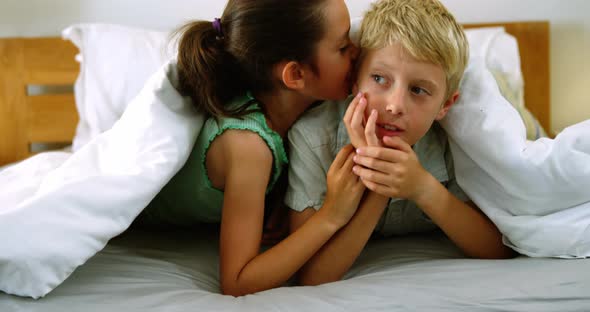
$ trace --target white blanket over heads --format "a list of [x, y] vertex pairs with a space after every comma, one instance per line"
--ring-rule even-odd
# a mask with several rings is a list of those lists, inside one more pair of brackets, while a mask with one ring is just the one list
[[186, 161], [204, 121], [204, 116], [194, 112], [190, 99], [180, 96], [175, 87], [177, 79], [175, 62], [164, 66], [149, 80], [144, 88], [130, 104], [121, 118], [113, 128], [97, 137], [70, 156], [66, 153], [48, 153], [35, 156], [0, 172], [0, 290], [7, 293], [37, 298], [45, 295], [65, 280], [73, 271], [105, 246], [110, 239], [124, 231], [136, 217]]
[[454, 159], [457, 181], [470, 197], [499, 228], [504, 235], [505, 244], [526, 255], [538, 257], [590, 257], [590, 120], [566, 128], [554, 139], [544, 138], [527, 142], [524, 125], [517, 112], [501, 95], [494, 78], [480, 58], [472, 58], [462, 83], [460, 98], [441, 123], [448, 134]]

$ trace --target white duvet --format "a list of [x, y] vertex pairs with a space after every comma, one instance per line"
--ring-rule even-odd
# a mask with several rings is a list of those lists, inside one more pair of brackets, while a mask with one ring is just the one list
[[[188, 100], [180, 95], [174, 87], [176, 78], [175, 67], [168, 64], [152, 77], [112, 129], [99, 136], [73, 154], [42, 154], [0, 172], [0, 230], [0, 290], [12, 294], [37, 298], [45, 295], [57, 286], [77, 268], [105, 246], [109, 239], [124, 231], [137, 215], [186, 161], [203, 121], [202, 116], [194, 113]], [[468, 70], [462, 88], [463, 96], [442, 124], [449, 134], [456, 164], [457, 177], [462, 187], [504, 233], [506, 244], [527, 255], [557, 257], [590, 257], [590, 121], [567, 128], [555, 140], [543, 139], [533, 142], [526, 142], [524, 127], [517, 112], [502, 97], [491, 74], [483, 65], [474, 60]], [[47, 165], [46, 158], [53, 158], [52, 165]]]
[[456, 175], [460, 185], [499, 228], [504, 235], [504, 243], [526, 255], [538, 257], [590, 257], [590, 120], [566, 128], [554, 139], [543, 138], [527, 142], [524, 125], [515, 109], [502, 97], [493, 77], [478, 58], [472, 59], [461, 86], [461, 96], [442, 123], [449, 136], [455, 164]]
[[104, 247], [109, 240], [124, 231], [134, 219], [185, 162], [204, 121], [203, 116], [195, 113], [190, 100], [181, 96], [176, 90], [176, 66], [168, 64], [150, 78], [145, 87], [129, 105], [121, 118], [111, 129], [96, 137], [73, 154], [63, 153], [51, 153], [41, 154], [6, 169], [0, 172], [0, 290], [8, 293], [37, 298], [45, 295], [62, 282], [79, 266]]

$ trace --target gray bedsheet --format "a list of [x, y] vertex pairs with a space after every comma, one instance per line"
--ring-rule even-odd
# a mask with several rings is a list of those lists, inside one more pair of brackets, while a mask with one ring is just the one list
[[344, 311], [590, 311], [590, 259], [576, 260], [527, 258], [523, 257], [507, 260], [478, 260], [462, 258], [460, 252], [440, 233], [374, 241], [369, 244], [344, 280], [316, 287], [301, 287], [289, 286], [239, 298], [219, 295], [216, 233], [201, 230], [163, 231], [148, 231], [133, 229], [111, 241], [106, 248], [72, 274], [65, 282], [44, 298], [37, 300], [0, 294], [0, 311], [34, 311], [53, 312], [78, 311]]

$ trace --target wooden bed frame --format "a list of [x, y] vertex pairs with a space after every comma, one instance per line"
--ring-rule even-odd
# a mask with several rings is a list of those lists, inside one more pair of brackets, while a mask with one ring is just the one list
[[[0, 40], [0, 165], [9, 163], [26, 158], [32, 154], [31, 145], [37, 143], [67, 143], [72, 141], [78, 119], [73, 93], [61, 94], [30, 95], [27, 90], [32, 86], [54, 86], [73, 85], [79, 70], [79, 65], [74, 58], [78, 51], [70, 42], [57, 38], [9, 38]], [[507, 32], [515, 36], [518, 40], [525, 83], [525, 102], [528, 109], [535, 115], [546, 130], [550, 130], [550, 101], [549, 44], [549, 23], [545, 21], [538, 22], [523, 22], [492, 24], [468, 24], [466, 28], [489, 26], [504, 26]]]

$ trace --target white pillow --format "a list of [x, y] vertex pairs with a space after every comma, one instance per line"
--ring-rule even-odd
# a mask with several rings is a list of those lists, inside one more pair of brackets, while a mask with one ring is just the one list
[[504, 27], [483, 27], [481, 28], [473, 28], [465, 30], [465, 33], [470, 46], [470, 57], [480, 57], [484, 59], [488, 69], [505, 73], [511, 77], [511, 83], [522, 86], [523, 80], [520, 64], [520, 57], [516, 38], [505, 32]]
[[532, 140], [547, 136], [545, 131], [534, 115], [525, 107], [524, 94], [524, 79], [522, 74], [518, 44], [516, 38], [505, 32], [504, 28], [500, 27], [487, 27], [483, 28], [468, 29], [466, 33], [470, 46], [470, 63], [477, 59], [482, 61], [493, 76], [503, 97], [517, 110], [525, 126], [527, 139]]
[[139, 92], [149, 77], [167, 60], [175, 55], [175, 48], [168, 32], [160, 32], [109, 24], [77, 24], [66, 28], [62, 33], [63, 38], [71, 41], [80, 49], [77, 59], [80, 63], [80, 73], [74, 87], [77, 109], [80, 117], [73, 143], [73, 152], [77, 150], [99, 134], [111, 128], [116, 121], [120, 118], [128, 104]]

